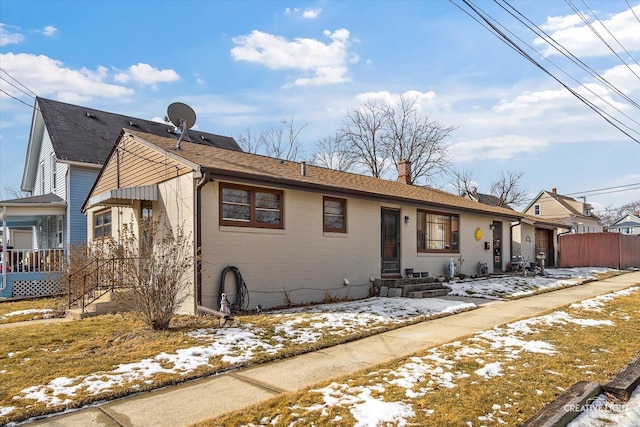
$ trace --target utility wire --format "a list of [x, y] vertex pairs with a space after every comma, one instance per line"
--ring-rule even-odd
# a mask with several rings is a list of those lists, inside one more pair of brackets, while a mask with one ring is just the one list
[[0, 68], [0, 70], [8, 76], [14, 81], [22, 87], [32, 95], [29, 95], [28, 93], [21, 91], [30, 97], [34, 98], [38, 95], [37, 94], [20, 82], [4, 69]]
[[[468, 7], [487, 25], [492, 29], [489, 30], [485, 25], [481, 25], [493, 34], [518, 53], [561, 85], [582, 102], [599, 115], [606, 121], [617, 129], [622, 133], [640, 145], [640, 139], [633, 136], [621, 127], [628, 128], [630, 132], [640, 135], [640, 132], [636, 131], [609, 114], [594, 104], [565, 83], [544, 67], [539, 63], [521, 47], [510, 38], [493, 23], [489, 16], [476, 6], [469, 0], [461, 0]], [[479, 22], [468, 12], [454, 2], [454, 0], [450, 0], [453, 4], [475, 20]]]
[[[519, 11], [506, 0], [502, 0], [511, 10], [506, 9], [503, 5], [494, 0], [500, 7], [524, 25], [556, 50], [603, 84], [635, 107], [640, 109], [640, 104], [627, 95], [588, 65], [572, 53], [546, 32]], [[636, 121], [612, 105], [598, 94], [571, 76], [546, 57], [527, 44], [527, 46], [553, 65], [581, 86], [588, 90], [597, 97], [601, 99], [613, 108], [620, 112], [635, 123], [638, 124]]]
[[[576, 13], [587, 26], [607, 47], [636, 77], [640, 79], [640, 78], [626, 62], [611, 46], [603, 37], [600, 33], [589, 21], [577, 8], [572, 2], [571, 0], [564, 0]], [[604, 24], [594, 15], [604, 28]], [[586, 7], [591, 10], [588, 6]]]
[[638, 22], [640, 23], [640, 19], [631, 6], [628, 1], [629, 0], [625, 0], [625, 2], [635, 17]]

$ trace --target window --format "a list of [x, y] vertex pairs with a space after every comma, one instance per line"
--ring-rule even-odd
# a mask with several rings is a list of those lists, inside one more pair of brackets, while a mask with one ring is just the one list
[[144, 252], [148, 249], [152, 249], [152, 242], [153, 236], [152, 234], [153, 220], [152, 201], [142, 200], [140, 207], [140, 241], [141, 251]]
[[51, 185], [52, 191], [55, 191], [57, 187], [57, 181], [56, 160], [55, 155], [56, 154], [52, 153], [50, 158], [51, 176]]
[[540, 206], [541, 205], [538, 204], [534, 205], [534, 215], [540, 215]]
[[220, 199], [220, 225], [245, 226], [263, 228], [283, 228], [282, 204], [283, 196], [282, 191], [250, 187], [221, 184]]
[[417, 211], [417, 248], [418, 252], [453, 252], [457, 253], [459, 250], [459, 215], [424, 211]]
[[327, 197], [323, 197], [323, 232], [333, 232], [346, 233], [346, 200], [337, 198]]
[[57, 247], [59, 247], [59, 248], [63, 246], [63, 218], [62, 216], [58, 216], [57, 223]]
[[43, 195], [45, 194], [45, 164], [43, 160], [40, 165], [40, 182], [41, 186], [40, 190], [40, 194]]
[[111, 208], [105, 210], [94, 213], [93, 224], [94, 229], [93, 236], [96, 239], [105, 237], [111, 235]]

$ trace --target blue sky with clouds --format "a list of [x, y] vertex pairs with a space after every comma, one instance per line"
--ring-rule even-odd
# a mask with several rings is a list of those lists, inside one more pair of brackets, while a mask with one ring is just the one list
[[[634, 0], [472, 1], [530, 49], [535, 59], [558, 75], [570, 88], [587, 96], [619, 122], [630, 137], [617, 130], [549, 76], [515, 52], [457, 7], [467, 10], [462, 0], [402, 1], [63, 1], [1, 0], [0, 7], [0, 189], [20, 184], [34, 99], [15, 87], [17, 81], [39, 96], [147, 119], [162, 119], [170, 102], [180, 101], [191, 105], [197, 113], [197, 129], [235, 137], [249, 129], [257, 133], [293, 116], [297, 124], [308, 124], [299, 135], [307, 158], [313, 153], [316, 141], [337, 131], [348, 112], [370, 98], [395, 102], [401, 93], [419, 97], [421, 110], [440, 123], [459, 127], [447, 140], [453, 167], [470, 171], [481, 192], [489, 192], [491, 182], [508, 170], [524, 171], [524, 185], [534, 197], [540, 190], [556, 187], [562, 195], [614, 187], [613, 191], [590, 192], [587, 199], [598, 209], [640, 199], [640, 142], [640, 108], [640, 2]], [[625, 99], [558, 54], [506, 11], [510, 5], [624, 94]], [[608, 42], [615, 54], [595, 35], [590, 26]], [[446, 176], [436, 185], [447, 190]]]

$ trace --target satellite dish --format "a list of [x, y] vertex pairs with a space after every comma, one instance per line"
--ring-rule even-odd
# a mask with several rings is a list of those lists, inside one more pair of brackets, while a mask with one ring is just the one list
[[179, 102], [175, 102], [170, 104], [167, 110], [167, 115], [172, 124], [177, 128], [180, 129], [180, 136], [174, 148], [176, 150], [181, 150], [181, 142], [185, 134], [190, 142], [190, 139], [187, 132], [195, 123], [196, 119], [196, 115], [193, 109], [186, 104]]
[[186, 104], [179, 102], [175, 102], [170, 104], [167, 110], [167, 114], [170, 120], [174, 125], [182, 130], [189, 129], [195, 124], [196, 119], [196, 115], [194, 111], [191, 107]]

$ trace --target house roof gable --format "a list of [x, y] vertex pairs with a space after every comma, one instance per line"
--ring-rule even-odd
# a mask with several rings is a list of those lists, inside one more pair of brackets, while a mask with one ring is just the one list
[[[103, 165], [123, 128], [132, 128], [146, 133], [163, 136], [176, 140], [180, 136], [174, 132], [174, 125], [162, 123], [70, 104], [38, 97], [34, 109], [34, 116], [23, 177], [23, 188], [30, 188], [29, 181], [35, 179], [35, 174], [28, 172], [35, 170], [33, 163], [37, 163], [39, 148], [33, 145], [41, 143], [39, 137], [42, 133], [42, 129], [34, 129], [42, 126], [42, 121], [51, 139], [56, 158], [60, 161], [89, 164], [99, 166]], [[199, 131], [192, 129], [187, 132], [190, 139], [199, 144], [241, 151], [240, 147], [233, 138]]]

